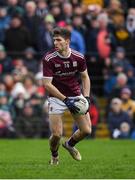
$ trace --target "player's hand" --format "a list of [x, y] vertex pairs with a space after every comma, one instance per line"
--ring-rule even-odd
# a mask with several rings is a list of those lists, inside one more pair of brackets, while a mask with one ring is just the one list
[[80, 100], [77, 98], [68, 98], [68, 97], [63, 100], [63, 101], [66, 105], [70, 111], [70, 112], [74, 114], [78, 113], [80, 109], [79, 108], [75, 106], [75, 102], [76, 102]]
[[90, 104], [90, 97], [89, 96], [85, 96], [85, 97], [87, 100], [89, 105], [88, 109], [86, 113], [89, 112]]

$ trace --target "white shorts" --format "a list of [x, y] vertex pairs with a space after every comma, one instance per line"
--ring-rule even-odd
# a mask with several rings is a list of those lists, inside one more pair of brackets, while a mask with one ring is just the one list
[[[68, 111], [68, 109], [64, 102], [57, 98], [53, 97], [49, 97], [48, 102], [49, 100], [49, 114], [63, 114], [67, 109]], [[73, 97], [71, 98], [74, 98], [79, 97], [77, 96]]]

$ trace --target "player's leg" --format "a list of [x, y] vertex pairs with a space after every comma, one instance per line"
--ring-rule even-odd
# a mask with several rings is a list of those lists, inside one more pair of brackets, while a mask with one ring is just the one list
[[51, 164], [58, 164], [54, 162], [58, 162], [58, 151], [60, 143], [60, 140], [62, 135], [63, 129], [62, 116], [64, 112], [67, 108], [65, 104], [63, 102], [56, 98], [52, 97], [50, 97], [49, 100], [49, 121], [51, 133], [51, 136], [49, 140], [50, 148], [52, 155]]
[[90, 134], [91, 134], [91, 122], [90, 117], [88, 112], [86, 115], [78, 115], [80, 116], [76, 115], [73, 115], [75, 122], [76, 122], [79, 129], [76, 131], [75, 132], [71, 137], [69, 140], [69, 145], [73, 146], [78, 142], [83, 139]]
[[51, 134], [49, 141], [50, 148], [51, 152], [52, 158], [50, 163], [53, 164], [58, 164], [58, 148], [59, 150], [60, 141], [62, 134], [63, 129], [62, 120], [62, 115], [56, 114], [57, 115], [52, 114], [50, 116], [49, 114], [49, 119]]
[[89, 113], [85, 114], [87, 115], [75, 115], [73, 116], [77, 124], [79, 129], [76, 131], [75, 132], [70, 138], [68, 141], [63, 144], [63, 147], [67, 149], [71, 155], [75, 160], [81, 160], [81, 156], [78, 150], [74, 147], [75, 145], [76, 144], [83, 139], [88, 135], [91, 133], [91, 123]]

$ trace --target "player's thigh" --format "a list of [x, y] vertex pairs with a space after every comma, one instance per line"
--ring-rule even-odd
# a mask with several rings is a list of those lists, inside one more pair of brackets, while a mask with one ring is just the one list
[[80, 130], [81, 131], [87, 133], [91, 133], [91, 122], [89, 113], [85, 114], [87, 115], [73, 115], [73, 117], [74, 119], [77, 124], [77, 125]]
[[62, 115], [60, 114], [50, 114], [49, 117], [49, 121], [50, 129], [52, 133], [52, 134], [57, 135], [62, 135], [63, 127], [62, 119]]

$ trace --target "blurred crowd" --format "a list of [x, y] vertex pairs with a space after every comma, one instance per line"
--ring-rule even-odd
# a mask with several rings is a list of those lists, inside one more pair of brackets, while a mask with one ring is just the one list
[[[110, 137], [115, 138], [127, 138], [135, 136], [134, 130], [135, 120], [135, 49], [135, 0], [76, 0], [1, 0], [0, 3], [0, 137], [49, 137], [49, 132], [46, 95], [45, 88], [42, 83], [42, 65], [41, 61], [43, 54], [53, 48], [53, 42], [51, 34], [52, 29], [57, 26], [68, 28], [71, 32], [71, 48], [72, 48], [84, 54], [86, 58], [88, 67], [88, 72], [91, 78], [92, 84], [92, 95], [98, 97], [103, 97], [106, 101], [105, 117], [110, 133]], [[96, 128], [100, 119], [100, 107], [98, 107], [98, 103], [92, 96], [90, 112], [92, 120], [93, 130], [92, 137], [95, 137]]]

